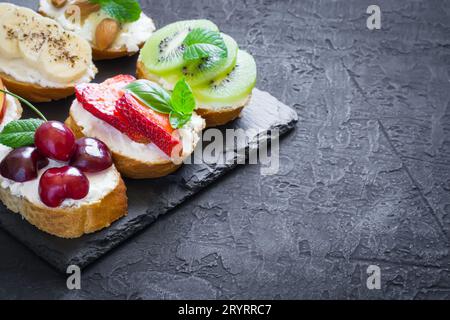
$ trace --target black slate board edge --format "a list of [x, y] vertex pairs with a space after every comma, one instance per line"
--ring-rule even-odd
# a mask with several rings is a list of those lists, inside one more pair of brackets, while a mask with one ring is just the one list
[[[187, 193], [185, 197], [180, 199], [175, 203], [166, 211], [162, 212], [157, 216], [143, 215], [138, 216], [135, 220], [131, 220], [129, 224], [134, 227], [126, 228], [126, 233], [118, 234], [119, 233], [112, 234], [112, 237], [108, 239], [108, 246], [102, 249], [102, 256], [115, 248], [123, 242], [147, 228], [161, 216], [174, 211], [178, 206], [194, 196], [204, 188], [214, 182], [218, 179], [234, 169], [238, 164], [234, 163], [233, 165], [226, 167], [226, 169], [222, 171], [214, 171], [199, 185], [194, 188], [190, 188], [190, 192]], [[66, 273], [67, 266], [72, 265], [78, 265], [81, 269], [85, 268], [92, 263], [101, 259], [97, 255], [95, 250], [89, 255], [84, 254], [81, 258], [77, 256], [69, 260], [62, 263], [58, 262], [59, 261], [52, 262], [54, 256], [50, 255], [44, 258], [49, 261], [52, 266], [62, 273]], [[295, 128], [298, 118], [294, 117], [289, 123], [275, 126], [268, 130], [279, 130], [280, 138], [284, 135]], [[266, 135], [264, 134], [257, 136], [257, 140], [265, 139]], [[249, 147], [246, 146], [245, 151], [248, 157]], [[57, 268], [62, 265], [66, 265], [66, 268]], [[138, 224], [134, 223], [136, 219], [140, 220]]]
[[[38, 250], [36, 250], [37, 247], [31, 245], [22, 239], [19, 239], [9, 232], [7, 228], [3, 229], [37, 255], [47, 263], [58, 271], [65, 274], [69, 265], [76, 265], [82, 269], [86, 268], [90, 264], [100, 259], [98, 251], [101, 251], [100, 255], [103, 256], [126, 240], [130, 238], [148, 227], [157, 220], [160, 216], [173, 211], [181, 204], [192, 197], [201, 190], [234, 169], [239, 164], [234, 164], [225, 168], [225, 170], [219, 171], [218, 170], [211, 172], [207, 179], [202, 180], [201, 184], [197, 185], [193, 188], [189, 188], [187, 195], [175, 203], [167, 211], [161, 212], [158, 216], [144, 215], [143, 214], [128, 222], [133, 227], [124, 228], [123, 233], [112, 233], [110, 237], [104, 240], [109, 244], [99, 248], [98, 241], [91, 252], [85, 253], [81, 256], [76, 256], [68, 260], [58, 259], [59, 255], [53, 252], [47, 247], [42, 247]], [[268, 130], [279, 130], [279, 136], [281, 137], [293, 129], [299, 118], [294, 116], [290, 122], [273, 126]], [[260, 133], [256, 139], [258, 142], [266, 138], [266, 133]], [[249, 147], [247, 146], [245, 152], [248, 157]], [[140, 223], [135, 223], [137, 219]]]
[[240, 155], [239, 151], [244, 150], [246, 157], [260, 146], [267, 142], [269, 137], [268, 133], [282, 135], [293, 129], [298, 119], [297, 113], [291, 108], [285, 105], [268, 93], [255, 89], [252, 100], [239, 119], [218, 129], [222, 131], [226, 129], [248, 129], [257, 130], [247, 134], [246, 148], [224, 150], [229, 160], [222, 164], [201, 164], [185, 165], [175, 173], [163, 178], [152, 180], [126, 180], [127, 192], [129, 199], [129, 212], [128, 216], [118, 220], [109, 227], [100, 231], [72, 240], [61, 239], [36, 230], [34, 226], [21, 219], [20, 215], [13, 214], [4, 207], [0, 207], [1, 211], [9, 214], [0, 216], [0, 226], [20, 242], [24, 244], [58, 271], [65, 273], [68, 266], [73, 264], [84, 268], [136, 233], [151, 225], [160, 216], [167, 213], [237, 166], [237, 162], [232, 160]]

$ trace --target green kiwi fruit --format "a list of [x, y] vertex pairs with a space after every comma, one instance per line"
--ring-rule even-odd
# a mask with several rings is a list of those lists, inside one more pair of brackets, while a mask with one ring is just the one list
[[208, 84], [196, 87], [193, 88], [194, 94], [198, 103], [203, 106], [220, 107], [234, 106], [242, 101], [250, 95], [256, 83], [257, 71], [255, 60], [250, 54], [245, 51], [239, 50], [237, 56], [236, 64], [230, 72], [223, 74], [216, 78], [211, 80]]
[[208, 20], [187, 20], [185, 21], [181, 21], [170, 24], [158, 30], [149, 38], [141, 51], [140, 59], [144, 64], [148, 71], [157, 75], [161, 75], [169, 73], [177, 69], [181, 69], [185, 62], [183, 58], [183, 42], [187, 34], [192, 30], [196, 28], [201, 28], [214, 31], [218, 31], [218, 28], [215, 24]]
[[179, 80], [184, 77], [189, 84], [193, 87], [207, 84], [212, 80], [220, 76], [221, 75], [229, 73], [235, 66], [238, 52], [238, 46], [235, 40], [226, 34], [221, 34], [227, 48], [227, 58], [221, 58], [211, 57], [193, 61], [186, 62], [179, 68], [168, 74], [163, 76], [164, 80], [172, 85], [173, 85]]

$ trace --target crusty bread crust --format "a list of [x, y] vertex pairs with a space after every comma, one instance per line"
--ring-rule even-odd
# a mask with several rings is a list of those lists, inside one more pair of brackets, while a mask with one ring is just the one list
[[[142, 162], [116, 152], [112, 152], [114, 164], [119, 172], [124, 176], [129, 178], [138, 179], [157, 178], [165, 176], [172, 173], [178, 169], [182, 165], [175, 165], [172, 161], [168, 160], [162, 163]], [[82, 129], [70, 115], [69, 116], [64, 123], [70, 128], [71, 128], [77, 138], [80, 138], [84, 136]]]
[[[195, 111], [199, 115], [206, 120], [206, 127], [214, 127], [218, 126], [223, 125], [234, 120], [240, 116], [242, 110], [246, 105], [234, 108], [218, 109], [197, 108]], [[143, 79], [141, 78], [152, 80], [154, 81], [153, 77], [147, 72], [144, 65], [142, 61], [138, 60], [137, 65], [137, 69], [136, 73], [138, 78]]]
[[232, 108], [228, 109], [224, 109], [219, 111], [211, 109], [204, 109], [200, 108], [196, 109], [196, 113], [206, 120], [206, 127], [215, 127], [223, 125], [232, 121], [239, 117], [244, 106], [233, 109]]
[[12, 92], [32, 102], [47, 102], [53, 100], [59, 100], [65, 98], [74, 94], [74, 88], [73, 86], [57, 88], [42, 87], [36, 84], [21, 82], [4, 73], [0, 72], [0, 77], [3, 81], [6, 87]]
[[114, 190], [98, 202], [74, 208], [50, 208], [43, 205], [32, 203], [26, 199], [12, 195], [8, 189], [0, 188], [0, 200], [5, 204], [7, 208], [16, 213], [20, 213], [27, 221], [43, 231], [62, 238], [77, 238], [85, 234], [97, 231], [109, 226], [115, 221], [127, 214], [127, 203], [126, 188], [123, 180], [119, 177], [119, 182]]

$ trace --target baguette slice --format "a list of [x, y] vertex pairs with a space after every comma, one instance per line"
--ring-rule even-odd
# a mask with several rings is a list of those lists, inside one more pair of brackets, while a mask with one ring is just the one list
[[[113, 167], [106, 170], [111, 170], [112, 175], [116, 180], [115, 185], [109, 189], [110, 191], [100, 198], [91, 200], [83, 204], [83, 200], [79, 200], [78, 205], [55, 208], [49, 208], [39, 201], [37, 194], [38, 190], [35, 188], [36, 194], [32, 197], [27, 197], [20, 193], [25, 184], [15, 185], [15, 183], [0, 176], [0, 199], [8, 209], [15, 213], [19, 213], [30, 223], [34, 225], [39, 229], [53, 235], [64, 238], [77, 238], [87, 233], [91, 233], [109, 226], [112, 223], [121, 217], [127, 214], [127, 203], [126, 188], [122, 179], [116, 169]], [[6, 98], [6, 111], [2, 122], [0, 125], [0, 130], [9, 122], [20, 118], [22, 113], [22, 109], [18, 100], [8, 95]], [[6, 155], [12, 149], [6, 146], [0, 144], [0, 154]]]
[[[96, 46], [92, 46], [92, 52], [94, 61], [109, 60], [130, 56], [132, 56], [136, 54], [136, 52], [130, 52], [126, 47], [122, 47], [118, 49], [113, 49], [99, 50], [101, 49], [94, 47]], [[144, 44], [145, 43], [140, 43], [138, 46], [140, 50]]]
[[134, 55], [139, 51], [156, 28], [153, 21], [142, 12], [140, 19], [131, 23], [120, 24], [120, 31], [111, 45], [107, 49], [99, 48], [96, 44], [96, 28], [103, 19], [112, 19], [98, 9], [93, 9], [91, 13], [84, 17], [84, 21], [80, 23], [76, 22], [65, 14], [67, 10], [70, 10], [70, 6], [79, 1], [69, 0], [61, 7], [56, 7], [52, 4], [52, 0], [40, 0], [38, 12], [42, 15], [53, 19], [63, 26], [67, 30], [73, 31], [86, 39], [90, 43], [94, 60], [107, 60]]
[[36, 84], [19, 81], [8, 75], [4, 73], [0, 72], [0, 77], [5, 85], [14, 93], [30, 101], [35, 102], [46, 102], [54, 100], [59, 100], [67, 97], [74, 94], [74, 85], [69, 85], [71, 86], [57, 88], [45, 87]]
[[[240, 116], [241, 112], [245, 106], [247, 106], [252, 96], [249, 96], [247, 100], [241, 105], [234, 106], [229, 108], [214, 109], [214, 108], [206, 109], [208, 108], [198, 108], [195, 110], [197, 114], [201, 116], [206, 122], [206, 127], [214, 127], [222, 125], [234, 120]], [[136, 73], [138, 78], [143, 79], [147, 79], [159, 83], [162, 81], [150, 73], [148, 73], [143, 62], [138, 59], [137, 65], [137, 69]]]
[[33, 102], [43, 102], [61, 99], [74, 94], [74, 86], [78, 83], [91, 81], [98, 71], [92, 61], [92, 51], [87, 41], [73, 33], [65, 30], [51, 19], [43, 17], [31, 9], [6, 3], [0, 3], [0, 52], [0, 76], [11, 91]]
[[[90, 132], [93, 128], [86, 128], [76, 120], [77, 117], [74, 111], [74, 106], [73, 104], [69, 116], [64, 123], [75, 133], [77, 138], [88, 135], [93, 136], [102, 140], [107, 144], [112, 152], [114, 163], [121, 174], [126, 177], [136, 179], [159, 178], [170, 174], [177, 170], [182, 165], [182, 161], [174, 162], [155, 147], [153, 151], [154, 155], [151, 159], [145, 160], [129, 150], [125, 151], [121, 148], [117, 146], [115, 142], [119, 139], [123, 139], [127, 145], [135, 143], [126, 136], [105, 122], [96, 118], [86, 111], [84, 111], [89, 118], [96, 123], [90, 127], [95, 127], [97, 134]], [[195, 135], [192, 148], [194, 148], [199, 138], [198, 136], [204, 127], [204, 121], [201, 119], [201, 125], [196, 130], [192, 130], [193, 137]]]
[[121, 178], [113, 191], [108, 194], [97, 202], [84, 205], [77, 207], [51, 208], [47, 207], [41, 203], [32, 202], [25, 198], [13, 195], [9, 190], [2, 187], [0, 189], [0, 199], [8, 209], [16, 213], [20, 213], [27, 221], [43, 231], [61, 238], [76, 238], [80, 237], [84, 234], [92, 233], [109, 226], [115, 221], [127, 214], [127, 203], [126, 188]]

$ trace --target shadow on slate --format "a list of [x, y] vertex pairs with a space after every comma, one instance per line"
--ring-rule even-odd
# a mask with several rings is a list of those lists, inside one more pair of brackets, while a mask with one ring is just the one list
[[[226, 164], [215, 165], [201, 164], [193, 164], [185, 165], [174, 174], [160, 179], [152, 180], [126, 180], [127, 190], [129, 201], [129, 212], [127, 216], [116, 222], [106, 229], [77, 239], [61, 239], [42, 232], [22, 219], [20, 215], [12, 213], [1, 204], [0, 211], [0, 226], [60, 271], [65, 273], [68, 265], [74, 264], [83, 268], [134, 234], [152, 223], [161, 215], [165, 214], [236, 166], [234, 159], [240, 150], [225, 150], [227, 159], [233, 159]], [[241, 118], [221, 129], [232, 128], [251, 129], [253, 135], [248, 136], [245, 147], [246, 155], [257, 148], [261, 143], [265, 143], [271, 138], [267, 134], [268, 130], [278, 130], [280, 135], [285, 133], [294, 128], [298, 118], [294, 110], [283, 104], [266, 92], [255, 89], [251, 104], [244, 111]]]

